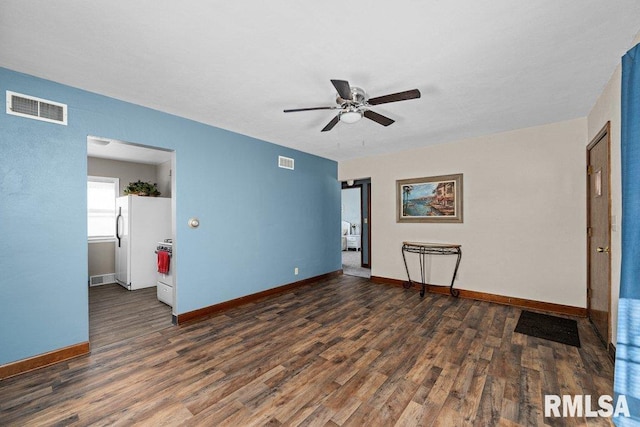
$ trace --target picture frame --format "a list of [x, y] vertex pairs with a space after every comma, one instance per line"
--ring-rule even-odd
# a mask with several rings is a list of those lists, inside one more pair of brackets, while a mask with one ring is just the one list
[[407, 223], [419, 222], [426, 223], [463, 223], [463, 174], [446, 175], [399, 180], [396, 181], [396, 191], [397, 223]]

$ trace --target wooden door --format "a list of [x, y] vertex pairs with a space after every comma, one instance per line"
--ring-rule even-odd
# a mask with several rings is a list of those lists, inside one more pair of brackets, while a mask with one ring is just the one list
[[610, 250], [611, 243], [610, 200], [609, 123], [588, 146], [588, 191], [587, 195], [588, 211], [588, 245], [588, 288], [587, 292], [589, 317], [596, 331], [607, 348], [610, 340], [611, 255]]
[[371, 250], [372, 246], [371, 235], [371, 184], [370, 179], [366, 187], [367, 191], [366, 210], [367, 216], [363, 219], [363, 223], [366, 227], [366, 233], [367, 240], [366, 244], [367, 256], [367, 262], [362, 265], [365, 268], [371, 269]]

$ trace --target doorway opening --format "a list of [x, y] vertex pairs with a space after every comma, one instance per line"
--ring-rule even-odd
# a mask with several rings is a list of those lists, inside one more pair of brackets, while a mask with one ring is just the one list
[[610, 349], [611, 335], [611, 225], [610, 156], [610, 123], [607, 123], [587, 147], [587, 274], [587, 292], [588, 316], [597, 334], [606, 348]]
[[341, 205], [342, 225], [341, 230], [342, 248], [342, 265], [344, 274], [368, 278], [371, 278], [371, 226], [370, 222], [371, 208], [371, 180], [367, 178], [342, 182], [342, 201]]
[[[175, 247], [175, 151], [100, 137], [87, 136], [88, 213], [89, 337], [92, 350], [172, 326], [176, 288], [175, 261], [177, 253]], [[101, 192], [102, 187], [93, 182], [106, 182], [115, 187], [106, 192]], [[165, 253], [168, 246], [172, 248], [170, 258], [167, 253], [158, 254], [158, 247]], [[135, 187], [145, 187], [145, 191], [135, 191]], [[163, 283], [171, 279], [170, 288]]]

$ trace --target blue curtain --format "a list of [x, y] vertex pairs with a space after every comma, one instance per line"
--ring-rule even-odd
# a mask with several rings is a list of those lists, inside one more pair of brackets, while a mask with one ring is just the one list
[[621, 155], [622, 183], [622, 255], [615, 372], [614, 387], [616, 402], [620, 395], [624, 395], [628, 404], [631, 418], [619, 417], [614, 418], [615, 425], [622, 426], [640, 425], [640, 45], [636, 45], [622, 59], [622, 89], [621, 98], [622, 102]]

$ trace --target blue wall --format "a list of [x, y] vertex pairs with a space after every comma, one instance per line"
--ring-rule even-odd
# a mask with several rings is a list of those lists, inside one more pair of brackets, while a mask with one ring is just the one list
[[[86, 231], [86, 137], [92, 135], [175, 150], [176, 245], [177, 297], [175, 312], [180, 314], [278, 286], [340, 269], [340, 185], [337, 179], [337, 164], [332, 161], [164, 113], [0, 68], [0, 94], [8, 90], [68, 104], [68, 127], [0, 113], [0, 268], [3, 272], [0, 287], [0, 365], [83, 342], [88, 341], [87, 242]], [[295, 158], [295, 171], [277, 168], [277, 155]], [[187, 219], [196, 216], [202, 225], [197, 229], [189, 229]], [[294, 276], [294, 267], [299, 267], [300, 275]]]

